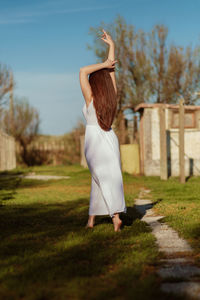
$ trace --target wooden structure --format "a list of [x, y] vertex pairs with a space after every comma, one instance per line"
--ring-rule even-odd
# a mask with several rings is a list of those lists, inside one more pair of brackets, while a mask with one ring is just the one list
[[[184, 137], [180, 142], [179, 137], [179, 105], [167, 104], [140, 103], [134, 110], [140, 114], [139, 129], [140, 159], [140, 166], [141, 174], [149, 176], [153, 175], [160, 176], [164, 179], [169, 176], [179, 176], [179, 174], [185, 172], [184, 176], [196, 175], [200, 175], [200, 106], [188, 105], [184, 105], [184, 116], [182, 119], [182, 126], [184, 133]], [[182, 149], [181, 153], [182, 161], [180, 167], [179, 158], [180, 156], [179, 149]]]

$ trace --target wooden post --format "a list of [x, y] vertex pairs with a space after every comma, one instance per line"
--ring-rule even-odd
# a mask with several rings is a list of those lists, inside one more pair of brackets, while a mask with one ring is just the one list
[[163, 105], [159, 108], [160, 124], [160, 178], [163, 180], [167, 180], [168, 176], [167, 155], [167, 144], [166, 129], [166, 125], [165, 110], [165, 106]]
[[136, 120], [139, 118], [135, 115], [134, 114], [133, 125], [133, 142], [136, 143], [138, 142], [138, 121]]
[[181, 183], [185, 183], [185, 170], [184, 153], [184, 100], [182, 97], [179, 102], [179, 171], [180, 181]]
[[139, 134], [139, 139], [140, 155], [140, 174], [143, 175], [144, 173], [144, 109], [143, 112], [142, 112], [140, 117]]

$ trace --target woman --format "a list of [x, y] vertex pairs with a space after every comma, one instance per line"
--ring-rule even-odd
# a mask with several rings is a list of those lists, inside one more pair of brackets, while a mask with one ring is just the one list
[[85, 134], [85, 141], [84, 150], [87, 163], [92, 176], [90, 198], [89, 217], [87, 227], [93, 228], [96, 215], [111, 215], [115, 231], [120, 231], [122, 223], [118, 213], [126, 211], [124, 196], [119, 147], [118, 139], [111, 126], [114, 119], [117, 107], [117, 90], [114, 69], [116, 61], [114, 55], [114, 43], [110, 35], [108, 35], [103, 29], [102, 40], [109, 45], [108, 59], [104, 62], [83, 67], [80, 70], [80, 83], [82, 92], [85, 99], [85, 104], [83, 108], [83, 113], [87, 122]]

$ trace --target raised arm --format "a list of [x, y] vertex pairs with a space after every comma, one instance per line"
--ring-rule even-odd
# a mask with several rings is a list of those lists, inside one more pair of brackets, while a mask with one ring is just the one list
[[[109, 45], [109, 49], [108, 58], [109, 59], [113, 61], [115, 60], [115, 47], [114, 42], [109, 34], [104, 30], [103, 29], [103, 34], [101, 39], [106, 43]], [[115, 90], [116, 94], [117, 92], [117, 88], [115, 74], [115, 69], [113, 68], [114, 69], [110, 69], [110, 73], [111, 77]]]
[[116, 61], [108, 59], [105, 62], [101, 63], [94, 64], [86, 66], [80, 68], [79, 76], [81, 89], [87, 105], [88, 106], [92, 98], [92, 92], [90, 84], [88, 79], [88, 75], [103, 68], [106, 68], [113, 69]]

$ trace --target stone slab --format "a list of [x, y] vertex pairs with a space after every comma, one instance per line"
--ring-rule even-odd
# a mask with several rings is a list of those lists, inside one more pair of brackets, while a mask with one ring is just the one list
[[179, 252], [191, 252], [192, 250], [191, 246], [189, 245], [187, 241], [181, 238], [176, 231], [171, 228], [166, 224], [158, 222], [153, 222], [155, 223], [150, 223], [151, 229], [152, 227], [152, 232], [156, 238], [160, 250], [168, 254]]
[[171, 258], [161, 259], [160, 262], [164, 263], [166, 266], [174, 264], [179, 264], [194, 263], [194, 259], [193, 259], [189, 257], [180, 257], [176, 258]]
[[143, 216], [141, 220], [147, 223], [151, 227], [152, 231], [152, 232], [156, 238], [158, 247], [159, 247], [159, 250], [168, 254], [176, 253], [181, 252], [191, 252], [192, 250], [191, 246], [187, 243], [187, 241], [179, 237], [178, 233], [167, 225], [167, 224], [159, 222], [158, 221], [164, 218], [164, 216], [156, 215], [155, 214], [153, 209], [152, 208], [153, 205], [151, 200], [147, 199], [142, 199], [138, 198], [140, 199], [135, 199], [135, 207]]
[[158, 226], [157, 221], [158, 221], [164, 218], [165, 217], [160, 215], [154, 216], [144, 215], [146, 216], [143, 216], [141, 220], [144, 221], [152, 227], [152, 228]]
[[177, 283], [164, 283], [161, 285], [161, 289], [162, 291], [168, 293], [172, 293], [181, 296], [186, 296], [190, 297], [189, 299], [199, 300], [200, 298], [200, 283], [198, 282], [179, 282]]
[[200, 268], [199, 268], [195, 266], [186, 264], [187, 265], [177, 263], [170, 266], [165, 266], [159, 269], [157, 273], [164, 279], [171, 278], [180, 278], [188, 280], [189, 279], [196, 276], [200, 276]]
[[[200, 282], [193, 282], [190, 280], [199, 280], [200, 273], [200, 269], [194, 265], [194, 261], [191, 257], [185, 256], [187, 257], [170, 258], [166, 258], [159, 261], [164, 264], [157, 272], [160, 277], [165, 281], [171, 279], [175, 279], [180, 281], [178, 282], [164, 282], [161, 286], [161, 290], [167, 293], [172, 293], [176, 294], [180, 296], [189, 296], [189, 299], [200, 299]], [[175, 230], [170, 227], [165, 223], [159, 221], [164, 218], [164, 216], [156, 215], [153, 209], [153, 203], [148, 199], [135, 199], [135, 207], [143, 216], [141, 220], [147, 223], [151, 227], [153, 235], [156, 237], [156, 242], [160, 251], [161, 251], [168, 255], [171, 254], [176, 255], [180, 253], [188, 254], [193, 251], [191, 247], [186, 240], [182, 239]], [[144, 194], [144, 188], [140, 193], [139, 197], [142, 198]]]
[[137, 199], [139, 198], [135, 199], [135, 204], [138, 205], [145, 205], [149, 204], [152, 205], [152, 201], [148, 199]]

